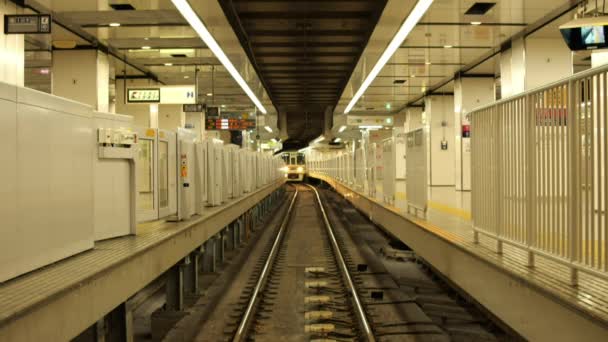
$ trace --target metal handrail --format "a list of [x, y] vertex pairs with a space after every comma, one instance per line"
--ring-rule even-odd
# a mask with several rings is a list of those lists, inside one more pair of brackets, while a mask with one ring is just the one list
[[608, 72], [608, 65], [603, 65], [583, 71], [577, 73], [562, 79], [530, 89], [521, 93], [515, 94], [500, 100], [487, 104], [472, 109], [469, 113], [472, 113], [488, 109], [493, 107], [504, 103], [511, 102], [518, 99], [523, 98], [529, 95], [556, 87], [556, 86], [568, 84], [570, 82], [575, 81], [604, 72]]
[[359, 296], [349, 271], [336, 238], [321, 200], [318, 191], [312, 186], [307, 184], [315, 193], [322, 216], [335, 253], [337, 261], [342, 271], [346, 281], [348, 289], [351, 293], [353, 298], [356, 313], [360, 321], [368, 341], [372, 342], [376, 341]]
[[286, 214], [283, 219], [277, 235], [273, 243], [269, 256], [266, 261], [257, 282], [247, 306], [246, 310], [243, 316], [233, 339], [233, 341], [242, 341], [246, 337], [246, 333], [253, 316], [255, 306], [259, 300], [260, 294], [266, 282], [270, 272], [272, 264], [278, 252], [282, 240], [298, 194], [297, 187], [293, 196]]

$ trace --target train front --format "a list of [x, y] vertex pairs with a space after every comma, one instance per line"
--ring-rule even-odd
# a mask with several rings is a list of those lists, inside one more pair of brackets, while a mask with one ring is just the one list
[[282, 169], [285, 173], [285, 177], [287, 181], [294, 182], [299, 182], [303, 181], [306, 173], [306, 168], [305, 161], [303, 153], [293, 152], [284, 152], [281, 156], [286, 165]]

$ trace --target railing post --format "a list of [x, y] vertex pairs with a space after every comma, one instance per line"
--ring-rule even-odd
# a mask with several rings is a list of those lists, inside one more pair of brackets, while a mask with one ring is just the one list
[[[578, 110], [579, 98], [578, 88], [573, 81], [568, 81], [568, 112], [569, 116], [567, 121], [569, 148], [568, 154], [569, 162], [569, 192], [568, 203], [569, 225], [569, 258], [572, 264], [578, 261], [578, 252], [579, 211], [580, 177], [579, 172], [580, 154], [580, 150], [579, 146], [580, 142], [579, 136], [580, 114]], [[570, 265], [570, 282], [572, 286], [578, 286], [578, 270]]]
[[502, 163], [503, 153], [503, 131], [501, 123], [504, 108], [498, 104], [495, 117], [493, 119], [493, 130], [495, 134], [496, 143], [494, 144], [495, 148], [495, 180], [494, 178], [497, 199], [496, 203], [495, 212], [497, 225], [496, 230], [497, 245], [496, 246], [496, 253], [501, 254], [503, 253], [502, 234], [504, 221], [503, 214], [503, 205], [504, 193], [502, 177], [503, 177], [503, 167]]
[[525, 98], [526, 104], [525, 103], [527, 119], [526, 124], [527, 133], [526, 131], [527, 141], [526, 147], [527, 166], [525, 179], [527, 183], [525, 198], [526, 208], [526, 243], [528, 248], [527, 267], [535, 267], [535, 262], [534, 253], [531, 248], [535, 245], [534, 236], [536, 228], [536, 168], [536, 113], [534, 109], [534, 104], [533, 97], [528, 94]]

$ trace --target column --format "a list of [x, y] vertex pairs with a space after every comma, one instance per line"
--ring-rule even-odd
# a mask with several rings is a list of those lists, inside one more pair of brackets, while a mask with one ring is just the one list
[[[0, 80], [5, 83], [18, 86], [24, 86], [24, 35], [20, 34], [15, 34], [5, 35], [3, 28], [0, 31]], [[17, 14], [23, 14], [23, 9], [10, 1], [2, 1], [0, 4], [0, 27], [4, 27], [4, 15]]]
[[100, 51], [93, 49], [87, 50], [53, 50], [53, 57], [52, 86], [53, 94], [87, 104], [101, 112], [109, 112], [109, 87], [110, 71], [108, 55]]
[[430, 169], [429, 182], [430, 186], [455, 186], [455, 149], [453, 137], [455, 136], [454, 129], [455, 122], [454, 117], [454, 96], [450, 95], [432, 95], [425, 98], [425, 113], [429, 126], [429, 157]]
[[454, 88], [454, 118], [455, 126], [454, 130], [455, 134], [455, 186], [457, 191], [471, 191], [471, 186], [470, 123], [468, 115], [471, 111], [477, 108], [493, 102], [495, 98], [494, 83], [494, 75], [485, 76], [463, 75], [455, 79]]
[[524, 92], [538, 87], [567, 77], [573, 75], [573, 62], [572, 53], [561, 38], [541, 38], [530, 36], [528, 37], [515, 39], [510, 46], [505, 46], [500, 57], [501, 83], [501, 97], [504, 98]]

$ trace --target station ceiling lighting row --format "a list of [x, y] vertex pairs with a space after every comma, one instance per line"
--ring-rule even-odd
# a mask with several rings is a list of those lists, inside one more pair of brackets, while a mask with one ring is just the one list
[[187, 0], [171, 0], [174, 5], [180, 13], [186, 20], [216, 57], [222, 64], [256, 106], [263, 114], [267, 114], [267, 111], [254, 93], [215, 40], [201, 20], [191, 7]]
[[348, 114], [369, 86], [380, 72], [384, 66], [401, 45], [419, 21], [424, 15], [426, 13], [433, 2], [433, 0], [419, 0], [412, 11], [403, 23], [385, 50], [347, 106], [343, 114]]

